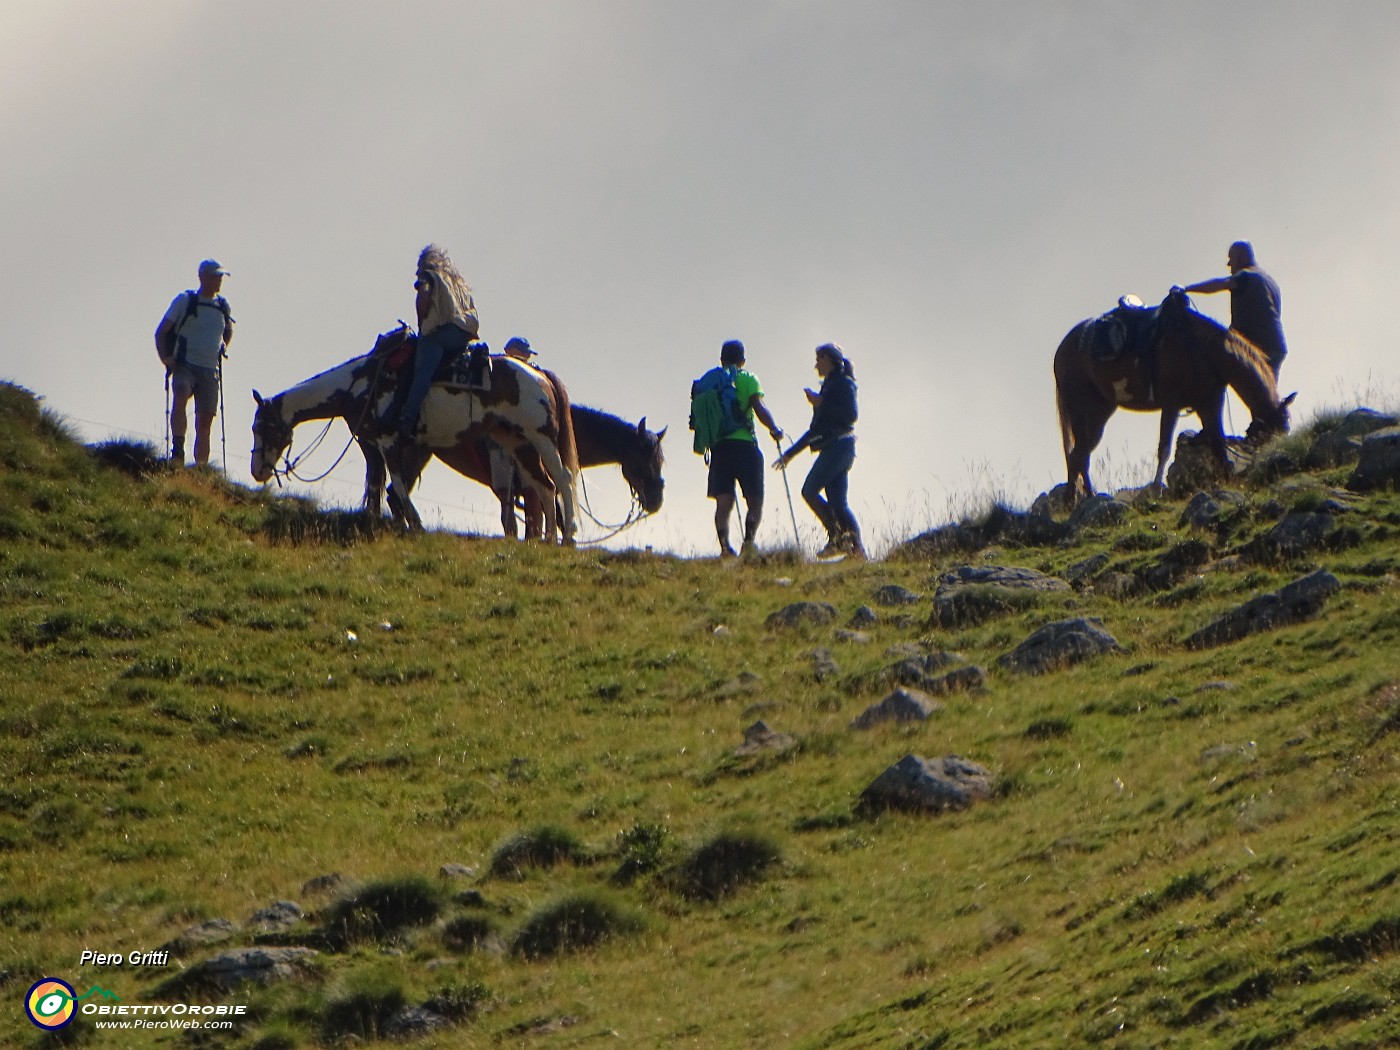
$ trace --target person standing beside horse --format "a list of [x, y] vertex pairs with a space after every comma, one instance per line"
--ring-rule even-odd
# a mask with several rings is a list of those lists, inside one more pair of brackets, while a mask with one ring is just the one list
[[408, 392], [397, 418], [383, 420], [385, 431], [396, 430], [402, 439], [412, 443], [416, 438], [421, 407], [438, 368], [446, 356], [466, 349], [479, 334], [479, 322], [470, 287], [445, 250], [431, 243], [420, 252], [414, 286], [416, 293], [416, 309], [419, 331]]
[[179, 294], [171, 303], [155, 331], [155, 342], [158, 355], [167, 372], [167, 388], [173, 393], [169, 421], [172, 442], [171, 462], [184, 466], [189, 404], [194, 399], [196, 436], [193, 450], [195, 465], [207, 467], [210, 456], [212, 423], [218, 411], [221, 379], [221, 362], [232, 339], [234, 322], [227, 302], [220, 293], [223, 278], [229, 274], [215, 259], [204, 259], [198, 267], [199, 287]]
[[775, 469], [785, 470], [798, 453], [807, 447], [819, 453], [802, 487], [802, 495], [827, 532], [828, 542], [818, 553], [819, 559], [844, 554], [858, 558], [865, 557], [858, 525], [848, 503], [849, 474], [856, 456], [854, 426], [858, 416], [856, 382], [851, 364], [838, 344], [827, 343], [815, 348], [815, 368], [822, 381], [819, 391], [808, 389], [804, 392], [813, 412], [810, 428], [773, 464]]
[[1185, 287], [1183, 291], [1208, 294], [1229, 291], [1231, 298], [1231, 327], [1262, 350], [1267, 358], [1276, 380], [1287, 350], [1281, 322], [1281, 294], [1277, 282], [1257, 265], [1252, 245], [1245, 241], [1236, 241], [1228, 249], [1227, 264], [1231, 273], [1227, 276], [1198, 282]]
[[742, 550], [752, 550], [762, 516], [764, 497], [763, 458], [757, 442], [754, 423], [755, 415], [765, 426], [776, 443], [783, 434], [764, 402], [761, 384], [756, 376], [745, 369], [747, 351], [740, 340], [729, 340], [722, 345], [719, 367], [732, 371], [742, 425], [719, 434], [710, 451], [707, 495], [716, 501], [715, 526], [722, 557], [735, 557], [735, 552], [730, 542], [730, 518], [736, 506], [735, 484], [742, 491], [746, 506]]

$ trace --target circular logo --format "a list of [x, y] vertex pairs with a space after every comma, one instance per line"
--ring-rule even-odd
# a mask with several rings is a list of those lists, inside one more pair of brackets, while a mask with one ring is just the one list
[[63, 1028], [71, 1022], [75, 1014], [75, 991], [66, 981], [54, 978], [43, 978], [31, 987], [26, 998], [26, 1014], [36, 1026], [46, 1030], [55, 1030]]

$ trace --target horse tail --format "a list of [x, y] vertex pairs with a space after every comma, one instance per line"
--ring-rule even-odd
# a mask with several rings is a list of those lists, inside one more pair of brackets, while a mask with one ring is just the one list
[[578, 450], [573, 424], [571, 402], [566, 388], [556, 373], [551, 370], [542, 368], [538, 370], [548, 379], [556, 403], [558, 437], [557, 444], [561, 459], [572, 475], [577, 475], [579, 469]]

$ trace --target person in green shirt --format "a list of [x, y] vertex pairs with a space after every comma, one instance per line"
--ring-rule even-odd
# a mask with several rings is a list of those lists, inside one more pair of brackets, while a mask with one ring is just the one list
[[715, 500], [715, 527], [722, 557], [735, 557], [735, 552], [730, 542], [730, 519], [736, 507], [735, 485], [742, 491], [746, 507], [742, 550], [753, 548], [762, 515], [764, 496], [764, 461], [757, 442], [754, 424], [755, 416], [763, 423], [776, 442], [783, 434], [763, 400], [763, 392], [758, 378], [745, 369], [746, 353], [742, 341], [730, 340], [723, 344], [720, 357], [720, 366], [735, 369], [735, 384], [745, 425], [722, 435], [711, 448], [707, 492], [708, 497]]

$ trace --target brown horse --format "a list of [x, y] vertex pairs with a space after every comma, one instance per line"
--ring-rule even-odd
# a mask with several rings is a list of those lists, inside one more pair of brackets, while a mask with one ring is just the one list
[[[662, 439], [667, 429], [655, 433], [647, 429], [645, 417], [635, 425], [607, 412], [574, 403], [571, 412], [579, 468], [617, 464], [643, 513], [650, 514], [660, 510], [664, 492]], [[527, 539], [540, 537], [545, 513], [533, 489], [493, 476], [489, 445], [482, 442], [433, 453], [457, 472], [493, 489], [500, 502], [503, 534], [513, 538], [519, 534], [516, 506], [517, 498], [523, 500]], [[387, 472], [382, 453], [374, 443], [360, 442], [366, 461], [364, 507], [377, 516], [384, 498]], [[396, 495], [391, 489], [387, 494], [390, 511], [398, 515]]]
[[1280, 400], [1274, 375], [1263, 352], [1236, 332], [1195, 311], [1186, 293], [1174, 287], [1158, 309], [1149, 350], [1144, 354], [1126, 353], [1113, 360], [1099, 360], [1090, 354], [1084, 335], [1093, 318], [1074, 326], [1061, 343], [1054, 358], [1057, 403], [1069, 483], [1074, 500], [1094, 492], [1089, 476], [1090, 457], [1115, 409], [1161, 412], [1155, 488], [1160, 491], [1178, 415], [1184, 410], [1194, 410], [1212, 447], [1224, 463], [1227, 449], [1222, 423], [1226, 387], [1234, 390], [1253, 414], [1248, 437], [1260, 441], [1290, 429], [1288, 407], [1296, 394]]

